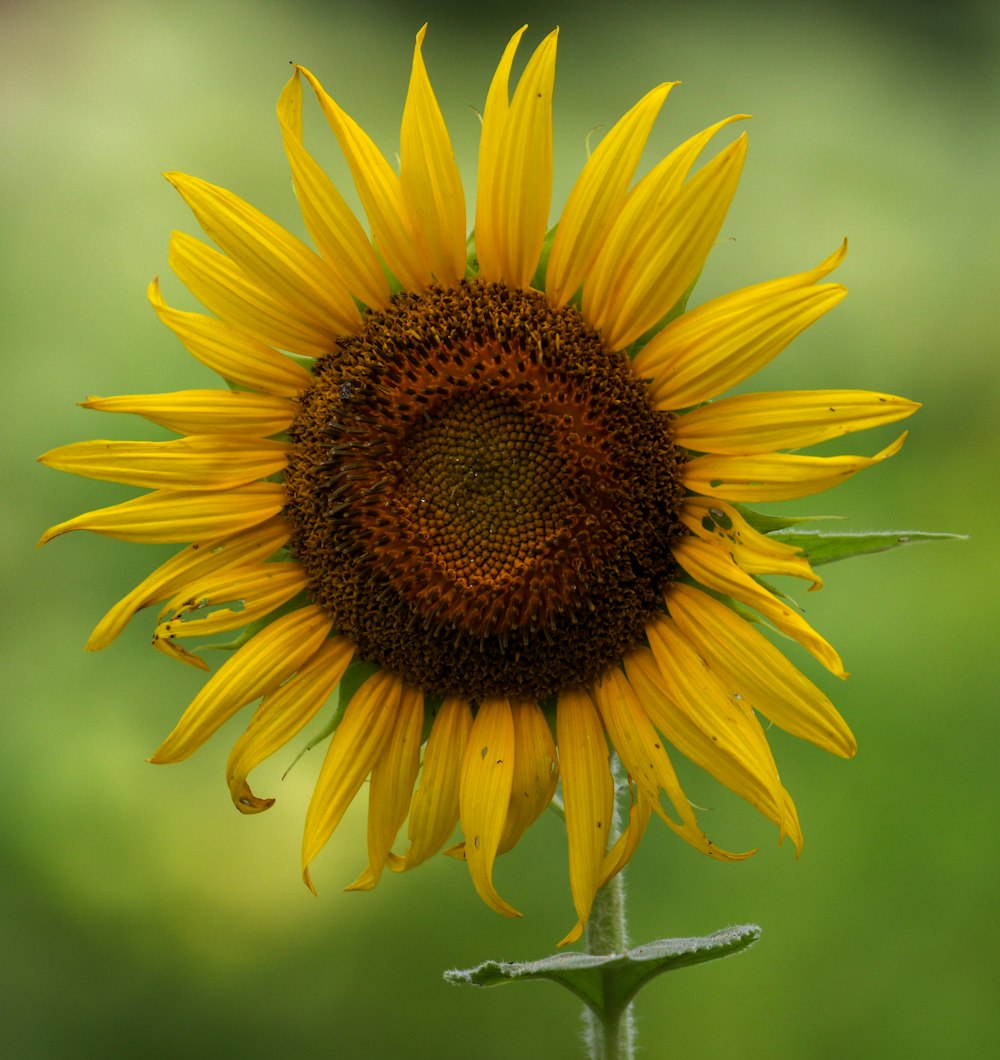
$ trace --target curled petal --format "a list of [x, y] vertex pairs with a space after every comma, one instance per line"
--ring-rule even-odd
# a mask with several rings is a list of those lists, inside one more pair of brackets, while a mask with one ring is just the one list
[[354, 653], [355, 646], [348, 638], [333, 636], [328, 638], [309, 660], [290, 678], [277, 688], [266, 695], [243, 735], [237, 740], [230, 753], [226, 769], [227, 782], [234, 805], [243, 813], [252, 814], [268, 809], [275, 802], [273, 798], [257, 798], [250, 789], [247, 780], [249, 773], [267, 758], [284, 746], [315, 716], [339, 683]]
[[334, 832], [344, 813], [381, 756], [392, 733], [403, 686], [399, 679], [387, 671], [379, 670], [362, 685], [352, 698], [331, 740], [307, 811], [302, 850], [302, 869], [304, 882], [315, 893], [309, 869], [310, 864]]
[[795, 611], [758, 584], [754, 579], [737, 565], [728, 554], [704, 541], [689, 537], [673, 547], [673, 555], [684, 570], [694, 579], [710, 590], [721, 593], [755, 609], [784, 633], [800, 643], [832, 673], [841, 678], [847, 677], [839, 656], [830, 644], [823, 638]]
[[899, 438], [872, 457], [850, 456], [815, 457], [778, 453], [749, 456], [700, 456], [686, 463], [683, 484], [694, 492], [726, 500], [752, 502], [792, 499], [807, 496], [830, 489], [857, 473], [889, 458], [899, 452], [906, 437], [906, 431]]
[[646, 626], [652, 650], [638, 649], [626, 656], [627, 672], [650, 717], [682, 753], [778, 825], [782, 836], [791, 833], [798, 847], [802, 844], [796, 818], [786, 813], [785, 794], [764, 732], [745, 704], [733, 698], [671, 626], [666, 616], [659, 616]]
[[190, 545], [162, 564], [111, 609], [93, 631], [86, 645], [88, 651], [100, 650], [116, 639], [131, 618], [140, 610], [154, 603], [168, 598], [199, 578], [219, 573], [229, 567], [259, 562], [272, 556], [290, 538], [291, 528], [283, 516], [277, 515], [262, 524], [203, 544], [197, 543]]
[[[593, 695], [612, 741], [625, 767], [654, 811], [682, 838], [701, 852], [722, 860], [732, 860], [738, 857], [715, 847], [704, 835], [699, 828], [692, 808], [681, 787], [672, 764], [660, 738], [629, 681], [621, 670], [613, 667], [594, 688]], [[660, 790], [665, 792], [681, 821], [679, 825], [667, 815], [660, 803]]]
[[209, 635], [245, 626], [267, 615], [307, 587], [308, 579], [301, 566], [294, 562], [281, 562], [245, 567], [236, 567], [189, 584], [163, 607], [153, 641]]
[[569, 856], [569, 868], [571, 891], [579, 921], [560, 942], [560, 946], [574, 942], [581, 936], [602, 878], [602, 869], [609, 840], [614, 808], [614, 786], [610, 768], [607, 742], [598, 712], [586, 690], [572, 689], [560, 693], [557, 708], [557, 733]]
[[798, 548], [782, 543], [756, 531], [736, 509], [722, 501], [691, 495], [684, 499], [680, 514], [681, 521], [698, 537], [727, 551], [742, 569], [751, 574], [783, 574], [806, 579], [812, 582], [811, 590], [822, 588], [822, 580], [813, 570]]
[[515, 732], [510, 703], [506, 698], [487, 698], [480, 703], [465, 752], [462, 769], [460, 795], [462, 831], [465, 837], [464, 853], [475, 889], [486, 904], [501, 914], [512, 917], [521, 915], [498, 895], [492, 880], [493, 863], [498, 852], [510, 802], [514, 772]]
[[720, 678], [732, 694], [738, 696], [752, 708], [788, 732], [842, 757], [853, 757], [858, 746], [850, 730], [827, 696], [811, 682], [765, 637], [723, 603], [691, 586], [675, 582], [666, 597], [671, 616], [687, 640]]
[[189, 706], [173, 731], [149, 760], [155, 764], [173, 763], [185, 759], [202, 745], [216, 730], [245, 705], [276, 688], [310, 659], [326, 638], [333, 624], [319, 606], [311, 605], [282, 616], [260, 631], [232, 655], [204, 686]]
[[368, 811], [368, 866], [348, 890], [370, 890], [376, 885], [389, 857], [391, 845], [409, 810], [419, 766], [421, 738], [423, 723], [423, 694], [419, 689], [403, 684], [401, 691], [394, 724], [382, 753], [375, 761], [371, 775]]
[[513, 848], [527, 829], [548, 806], [556, 790], [558, 775], [556, 747], [549, 724], [542, 710], [534, 700], [514, 700], [511, 705], [514, 724], [515, 748], [511, 798], [499, 851], [503, 853]]
[[606, 855], [602, 865], [600, 886], [604, 886], [610, 879], [625, 868], [643, 837], [652, 813], [653, 804], [630, 782], [631, 803], [629, 813], [629, 820], [624, 830]]
[[444, 699], [432, 726], [425, 750], [421, 780], [413, 799], [408, 830], [410, 841], [405, 857], [405, 868], [412, 869], [440, 850], [458, 822], [460, 814], [460, 792], [462, 765], [473, 723], [470, 703], [463, 697], [452, 696]]

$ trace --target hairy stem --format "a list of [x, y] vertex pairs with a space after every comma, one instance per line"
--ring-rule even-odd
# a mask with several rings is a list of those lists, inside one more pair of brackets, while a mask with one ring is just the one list
[[[631, 1004], [622, 1005], [617, 1001], [619, 992], [616, 988], [616, 971], [606, 970], [603, 979], [604, 1008], [601, 1016], [588, 1009], [584, 1012], [586, 1041], [590, 1060], [633, 1060], [635, 1053], [635, 1029]], [[624, 872], [619, 872], [597, 892], [586, 929], [585, 940], [587, 952], [597, 955], [622, 954], [628, 947], [626, 896]], [[620, 807], [617, 798], [609, 843], [614, 842], [621, 830]], [[617, 792], [629, 790], [623, 780], [617, 758], [612, 759]]]

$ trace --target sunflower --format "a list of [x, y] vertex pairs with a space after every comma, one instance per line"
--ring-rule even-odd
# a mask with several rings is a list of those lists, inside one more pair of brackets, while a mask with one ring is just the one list
[[[737, 859], [705, 838], [672, 765], [667, 743], [752, 804], [800, 847], [800, 825], [757, 716], [844, 758], [855, 753], [854, 737], [829, 701], [753, 623], [794, 639], [835, 675], [846, 676], [836, 651], [758, 576], [782, 573], [821, 584], [801, 552], [768, 536], [743, 503], [813, 495], [896, 453], [903, 437], [872, 457], [802, 455], [786, 452], [909, 416], [916, 404], [887, 394], [847, 390], [765, 392], [723, 397], [844, 297], [842, 286], [820, 282], [843, 260], [844, 246], [815, 268], [684, 308], [736, 190], [746, 146], [742, 135], [698, 168], [695, 161], [730, 117], [693, 136], [634, 182], [648, 134], [673, 84], [656, 86], [613, 126], [587, 160], [555, 228], [549, 232], [555, 31], [533, 53], [510, 96], [510, 72], [523, 28], [507, 44], [483, 108], [474, 237], [467, 242], [465, 197], [447, 131], [422, 59], [418, 33], [400, 134], [399, 173], [306, 68], [296, 67], [276, 109], [296, 193], [315, 251], [232, 193], [188, 175], [167, 174], [217, 248], [176, 233], [169, 264], [210, 315], [169, 307], [154, 280], [148, 294], [159, 319], [229, 387], [87, 399], [85, 408], [137, 414], [182, 436], [163, 442], [92, 441], [63, 446], [40, 458], [49, 467], [152, 491], [51, 527], [41, 541], [81, 528], [126, 541], [188, 543], [107, 613], [86, 646], [103, 649], [143, 607], [162, 604], [152, 643], [175, 660], [208, 670], [189, 639], [244, 628], [229, 659], [209, 678], [151, 761], [170, 764], [188, 757], [241, 708], [261, 701], [227, 760], [227, 781], [235, 807], [251, 815], [273, 805], [248, 787], [248, 773], [298, 735], [338, 690], [328, 748], [306, 816], [303, 875], [368, 779], [367, 866], [350, 888], [371, 889], [385, 870], [408, 871], [444, 848], [458, 823], [463, 840], [445, 852], [466, 860], [476, 892], [498, 913], [518, 915], [493, 885], [493, 866], [562, 790], [572, 899], [579, 920], [563, 941], [579, 938], [598, 888], [627, 864], [654, 813], [691, 846], [719, 860]], [[372, 234], [368, 235], [302, 142], [302, 81], [314, 91], [350, 168]], [[615, 792], [612, 748], [627, 774], [630, 809], [623, 832], [610, 843]], [[391, 849], [408, 817], [408, 846]]]

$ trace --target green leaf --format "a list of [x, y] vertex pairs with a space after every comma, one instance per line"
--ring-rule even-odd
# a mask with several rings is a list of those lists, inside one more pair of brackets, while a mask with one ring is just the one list
[[964, 540], [969, 535], [915, 531], [827, 532], [815, 530], [789, 529], [769, 533], [770, 537], [802, 550], [807, 560], [814, 566], [863, 555], [887, 551], [909, 544], [937, 540]]
[[720, 959], [750, 947], [760, 938], [761, 930], [757, 925], [743, 925], [719, 931], [706, 937], [661, 939], [629, 949], [624, 954], [594, 955], [583, 953], [562, 953], [531, 962], [510, 962], [488, 961], [472, 969], [446, 971], [444, 979], [453, 985], [494, 986], [518, 980], [544, 979], [559, 983], [579, 998], [601, 1019], [609, 1012], [621, 1012], [647, 982], [664, 972]]
[[733, 504], [734, 508], [743, 516], [752, 527], [762, 533], [770, 534], [774, 531], [782, 530], [805, 523], [836, 520], [841, 520], [845, 517], [834, 515], [808, 516], [772, 516], [757, 512], [741, 504]]

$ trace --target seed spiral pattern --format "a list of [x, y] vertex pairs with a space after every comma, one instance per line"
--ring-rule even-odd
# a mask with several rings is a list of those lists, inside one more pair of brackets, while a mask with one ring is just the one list
[[646, 621], [677, 571], [669, 547], [683, 531], [678, 518], [683, 453], [672, 443], [669, 415], [654, 411], [623, 355], [604, 351], [598, 336], [571, 306], [553, 310], [540, 293], [468, 281], [454, 287], [397, 295], [385, 310], [367, 315], [363, 330], [318, 361], [292, 430], [293, 449], [286, 474], [294, 553], [308, 574], [312, 595], [358, 645], [359, 655], [436, 694], [544, 696], [589, 681], [642, 640]]

